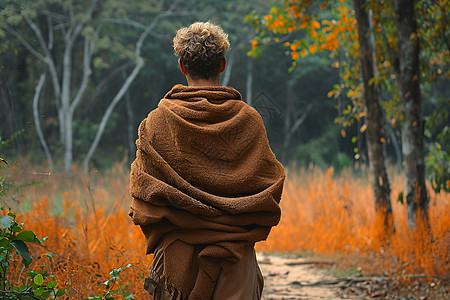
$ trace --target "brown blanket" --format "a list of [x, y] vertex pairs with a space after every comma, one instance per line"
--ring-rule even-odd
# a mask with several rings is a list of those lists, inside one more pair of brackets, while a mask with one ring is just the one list
[[242, 101], [240, 93], [229, 87], [193, 87], [176, 85], [140, 125], [136, 159], [131, 166], [130, 191], [133, 198], [130, 214], [134, 223], [141, 226], [146, 239], [147, 254], [153, 253], [159, 243], [164, 249], [164, 275], [167, 288], [182, 299], [210, 299], [221, 269], [231, 265], [242, 257], [243, 246], [266, 239], [272, 226], [278, 225], [280, 217], [279, 203], [285, 177], [284, 169], [270, 149], [262, 119], [255, 110]]

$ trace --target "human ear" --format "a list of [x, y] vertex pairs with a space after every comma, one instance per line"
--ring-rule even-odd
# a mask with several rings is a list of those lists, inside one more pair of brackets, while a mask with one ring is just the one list
[[226, 67], [226, 58], [223, 58], [222, 64], [220, 69], [220, 73], [224, 72]]
[[187, 75], [187, 72], [184, 65], [183, 64], [179, 58], [178, 62], [180, 67], [181, 72], [185, 75]]

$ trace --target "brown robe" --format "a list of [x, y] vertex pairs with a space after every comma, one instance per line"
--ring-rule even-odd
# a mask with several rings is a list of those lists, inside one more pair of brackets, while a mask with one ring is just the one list
[[176, 299], [212, 299], [221, 271], [232, 268], [241, 260], [249, 246], [253, 247], [254, 243], [266, 239], [272, 226], [278, 225], [280, 217], [279, 203], [285, 177], [284, 169], [270, 149], [262, 119], [255, 110], [242, 101], [240, 93], [232, 88], [219, 86], [195, 87], [176, 85], [140, 125], [136, 159], [132, 165], [130, 180], [130, 192], [133, 197], [130, 214], [134, 223], [140, 225], [146, 238], [147, 253], [153, 253], [160, 246], [164, 254], [163, 274], [157, 274], [164, 278], [165, 289]]

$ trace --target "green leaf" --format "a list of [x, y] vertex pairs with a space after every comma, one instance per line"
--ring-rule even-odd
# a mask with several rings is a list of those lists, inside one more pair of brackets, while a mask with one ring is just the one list
[[19, 255], [24, 259], [24, 263], [27, 268], [30, 263], [31, 263], [32, 259], [29, 253], [29, 250], [27, 246], [23, 241], [19, 240], [12, 240], [11, 243]]
[[41, 295], [41, 296], [43, 299], [47, 299], [50, 295], [52, 291], [53, 290], [48, 290], [44, 291]]
[[3, 248], [10, 248], [9, 240], [6, 238], [2, 237], [1, 239], [0, 237], [0, 249]]
[[29, 271], [26, 273], [28, 277], [32, 279], [33, 278], [38, 274], [36, 271], [32, 270], [30, 271]]
[[13, 223], [13, 221], [11, 217], [9, 216], [1, 216], [0, 219], [0, 225], [1, 225], [3, 229], [9, 228]]
[[31, 231], [22, 231], [24, 232], [20, 232], [15, 238], [17, 240], [21, 240], [25, 242], [35, 242], [40, 243], [39, 239], [37, 239], [36, 235]]
[[2, 158], [0, 158], [0, 163], [6, 163], [4, 164], [8, 165], [8, 162]]
[[10, 226], [12, 227], [10, 228], [12, 232], [19, 232], [23, 229], [22, 227], [17, 225], [12, 225], [14, 226]]
[[40, 285], [38, 286], [42, 285], [44, 280], [42, 274], [40, 274], [36, 275], [33, 279], [33, 281], [36, 285]]
[[401, 191], [398, 196], [397, 198], [397, 202], [401, 203], [403, 206], [404, 202], [404, 196], [403, 191]]
[[44, 291], [44, 288], [42, 287], [40, 287], [35, 290], [34, 291], [34, 295], [39, 297], [40, 296], [41, 296]]
[[54, 281], [51, 281], [47, 284], [47, 288], [52, 289], [55, 287], [56, 287], [57, 283], [57, 282], [55, 279]]
[[65, 294], [65, 290], [63, 289], [59, 289], [56, 293], [56, 297], [59, 297], [64, 295]]

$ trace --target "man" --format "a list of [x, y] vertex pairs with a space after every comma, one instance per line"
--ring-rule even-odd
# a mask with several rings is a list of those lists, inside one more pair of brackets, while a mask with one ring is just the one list
[[209, 22], [198, 22], [179, 30], [173, 41], [181, 72], [186, 75], [188, 86], [175, 85], [140, 125], [136, 159], [131, 166], [130, 191], [133, 198], [130, 215], [135, 225], [140, 225], [146, 239], [147, 254], [155, 253], [145, 287], [155, 299], [260, 299], [264, 282], [255, 257], [254, 243], [266, 239], [272, 226], [278, 224], [280, 217], [279, 203], [285, 177], [284, 169], [270, 149], [262, 119], [258, 113], [243, 101], [239, 92], [232, 88], [220, 86], [220, 74], [226, 67], [225, 52], [229, 47], [228, 38], [221, 28]]

